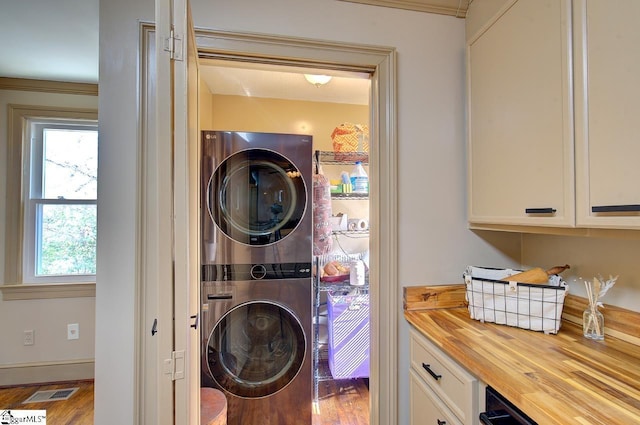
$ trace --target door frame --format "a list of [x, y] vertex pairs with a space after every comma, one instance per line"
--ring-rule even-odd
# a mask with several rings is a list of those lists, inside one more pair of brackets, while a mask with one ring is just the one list
[[[390, 47], [322, 41], [291, 37], [199, 29], [195, 31], [199, 57], [268, 64], [355, 71], [371, 73], [370, 118], [370, 242], [371, 351], [370, 356], [370, 425], [397, 423], [398, 415], [398, 339], [399, 289], [397, 278], [397, 181], [396, 50]], [[156, 382], [162, 387], [165, 381], [158, 376], [149, 380], [150, 376], [160, 372], [145, 370], [145, 338], [139, 338], [137, 344], [138, 386], [137, 395], [144, 402], [138, 418], [150, 418], [144, 411], [153, 407], [148, 404], [150, 395], [144, 383]], [[156, 294], [143, 290], [151, 284], [144, 276], [140, 279], [138, 315], [146, 325], [144, 312], [154, 311], [158, 308]], [[142, 148], [142, 194], [147, 186], [157, 187], [158, 167], [153, 158], [147, 157], [147, 151]], [[148, 130], [154, 126], [152, 114], [144, 114], [140, 126], [144, 146], [148, 146], [154, 138], [147, 138]], [[143, 73], [141, 88], [141, 105], [152, 106], [155, 102], [148, 87], [155, 81], [147, 81]], [[141, 252], [142, 269], [157, 277], [158, 270], [151, 270], [156, 263], [144, 250], [150, 245], [142, 243]], [[140, 219], [144, 223], [159, 212], [144, 209]], [[198, 404], [199, 396], [187, 395], [190, 405]], [[139, 332], [146, 336], [148, 329], [143, 324]], [[176, 315], [187, 315], [190, 313], [176, 310]], [[185, 282], [189, 279], [176, 279]]]

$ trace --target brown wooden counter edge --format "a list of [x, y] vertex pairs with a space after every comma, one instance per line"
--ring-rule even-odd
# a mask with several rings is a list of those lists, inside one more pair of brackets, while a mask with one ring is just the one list
[[[445, 308], [452, 308], [467, 307], [465, 284], [450, 284], [446, 285], [409, 286], [403, 287], [403, 306], [405, 311], [414, 311]], [[602, 310], [605, 318], [605, 335], [609, 335], [633, 344], [640, 346], [640, 313], [618, 307], [605, 304]], [[582, 326], [582, 315], [587, 306], [587, 299], [569, 294], [565, 298], [563, 309], [562, 320]]]

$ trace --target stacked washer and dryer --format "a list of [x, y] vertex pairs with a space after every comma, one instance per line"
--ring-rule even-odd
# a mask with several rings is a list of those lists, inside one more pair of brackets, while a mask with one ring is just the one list
[[202, 131], [201, 227], [202, 231], [201, 260], [202, 385], [221, 389], [228, 399], [228, 425], [311, 425], [312, 391], [312, 319], [311, 315], [312, 285], [311, 277], [312, 249], [311, 183], [312, 179], [312, 136], [257, 133]]

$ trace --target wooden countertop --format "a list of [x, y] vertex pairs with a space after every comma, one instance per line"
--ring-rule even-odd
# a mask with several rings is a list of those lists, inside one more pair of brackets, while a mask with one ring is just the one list
[[640, 424], [640, 346], [607, 335], [605, 340], [597, 342], [585, 339], [580, 326], [564, 321], [557, 335], [551, 335], [507, 326], [481, 322], [470, 319], [467, 308], [453, 308], [405, 311], [405, 319], [443, 351], [483, 382], [493, 387], [516, 405], [540, 425], [595, 424], [619, 425]]

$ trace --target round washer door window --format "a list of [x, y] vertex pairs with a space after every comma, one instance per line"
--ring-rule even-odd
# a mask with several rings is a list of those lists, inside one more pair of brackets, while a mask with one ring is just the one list
[[277, 304], [263, 301], [254, 301], [237, 306], [225, 314], [216, 325], [209, 338], [207, 349], [207, 362], [211, 376], [225, 390], [237, 396], [247, 398], [259, 398], [271, 395], [283, 389], [297, 376], [304, 362], [306, 347], [306, 342], [303, 329], [297, 318], [287, 309]]
[[304, 214], [307, 197], [305, 185], [300, 173], [294, 164], [283, 156], [273, 151], [262, 149], [251, 149], [238, 152], [225, 159], [214, 172], [209, 182], [207, 197], [209, 214], [218, 227], [228, 236], [238, 242], [249, 245], [269, 245], [277, 242], [293, 232], [300, 222]]

